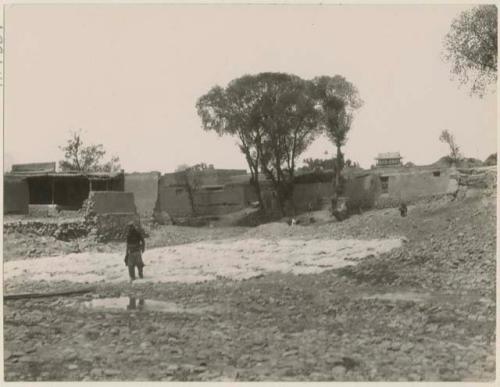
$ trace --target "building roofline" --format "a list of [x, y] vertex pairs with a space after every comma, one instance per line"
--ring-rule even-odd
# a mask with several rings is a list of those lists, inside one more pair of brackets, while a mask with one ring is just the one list
[[28, 171], [24, 172], [8, 172], [3, 175], [9, 176], [29, 178], [30, 177], [77, 177], [81, 178], [83, 177], [91, 179], [99, 179], [114, 178], [124, 174], [123, 172], [114, 172], [110, 173], [106, 172], [91, 172], [87, 173], [81, 172], [45, 172]]

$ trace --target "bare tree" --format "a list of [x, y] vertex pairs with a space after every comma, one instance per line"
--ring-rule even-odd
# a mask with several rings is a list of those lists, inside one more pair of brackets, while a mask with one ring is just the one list
[[454, 135], [452, 134], [447, 130], [443, 130], [439, 138], [440, 141], [447, 144], [450, 148], [450, 153], [449, 157], [453, 163], [457, 163], [461, 158], [461, 156], [459, 148], [455, 141]]
[[201, 176], [204, 171], [211, 168], [204, 163], [201, 163], [191, 166], [184, 164], [179, 165], [176, 169], [176, 173], [180, 174], [182, 180], [182, 184], [186, 190], [190, 204], [193, 215], [197, 215], [197, 210], [195, 200], [195, 192], [200, 188], [202, 181]]
[[118, 156], [112, 156], [108, 162], [103, 162], [102, 160], [106, 153], [102, 144], [93, 144], [86, 146], [82, 139], [81, 130], [79, 131], [71, 132], [71, 135], [65, 146], [61, 146], [60, 148], [64, 153], [65, 159], [59, 162], [59, 166], [62, 171], [98, 172], [118, 172], [121, 168]]

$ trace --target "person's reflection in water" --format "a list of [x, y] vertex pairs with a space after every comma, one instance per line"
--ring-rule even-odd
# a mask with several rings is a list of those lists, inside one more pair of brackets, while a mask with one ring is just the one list
[[134, 297], [129, 297], [129, 303], [127, 306], [127, 310], [133, 310], [137, 309], [141, 310], [144, 309], [145, 304], [145, 300], [142, 298], [139, 299], [138, 305], [137, 307], [136, 298]]
[[127, 306], [127, 310], [137, 309], [136, 308], [136, 298], [134, 297], [129, 297], [129, 304]]

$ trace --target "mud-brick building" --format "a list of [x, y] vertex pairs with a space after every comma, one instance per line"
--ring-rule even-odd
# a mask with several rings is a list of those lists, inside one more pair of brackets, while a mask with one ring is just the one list
[[401, 161], [402, 159], [399, 152], [389, 152], [387, 153], [379, 153], [379, 154], [376, 158], [376, 167], [381, 168], [391, 168], [403, 166]]
[[196, 187], [189, 187], [184, 172], [178, 172], [161, 174], [160, 172], [134, 173], [126, 173], [124, 187], [126, 192], [133, 192], [137, 209], [142, 218], [151, 218], [155, 214], [166, 214], [173, 218], [180, 218], [192, 216], [214, 216], [237, 211], [245, 207], [248, 203], [256, 200], [256, 195], [249, 183], [250, 177], [246, 170], [234, 169], [217, 169], [211, 168], [197, 173]]
[[353, 206], [365, 208], [380, 208], [397, 206], [400, 202], [411, 203], [422, 199], [442, 196], [454, 193], [458, 187], [458, 178], [457, 171], [452, 168], [447, 168], [428, 166], [418, 166], [420, 167], [378, 168], [366, 171], [361, 171], [351, 174], [346, 180], [345, 195]]
[[38, 163], [13, 165], [11, 172], [4, 175], [4, 214], [11, 214], [15, 213], [41, 215], [60, 210], [77, 210], [81, 208], [84, 202], [92, 191], [124, 191], [124, 173], [94, 173], [72, 172], [56, 172], [56, 162], [52, 163]]

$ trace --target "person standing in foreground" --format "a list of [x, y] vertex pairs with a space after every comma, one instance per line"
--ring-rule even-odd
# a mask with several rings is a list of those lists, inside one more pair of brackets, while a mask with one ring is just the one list
[[144, 238], [141, 232], [137, 229], [133, 222], [130, 222], [127, 227], [126, 252], [125, 262], [128, 267], [129, 272], [130, 280], [131, 281], [135, 280], [135, 267], [137, 266], [138, 270], [139, 278], [143, 278], [143, 270], [144, 264], [142, 258], [142, 254], [145, 250], [145, 243]]

